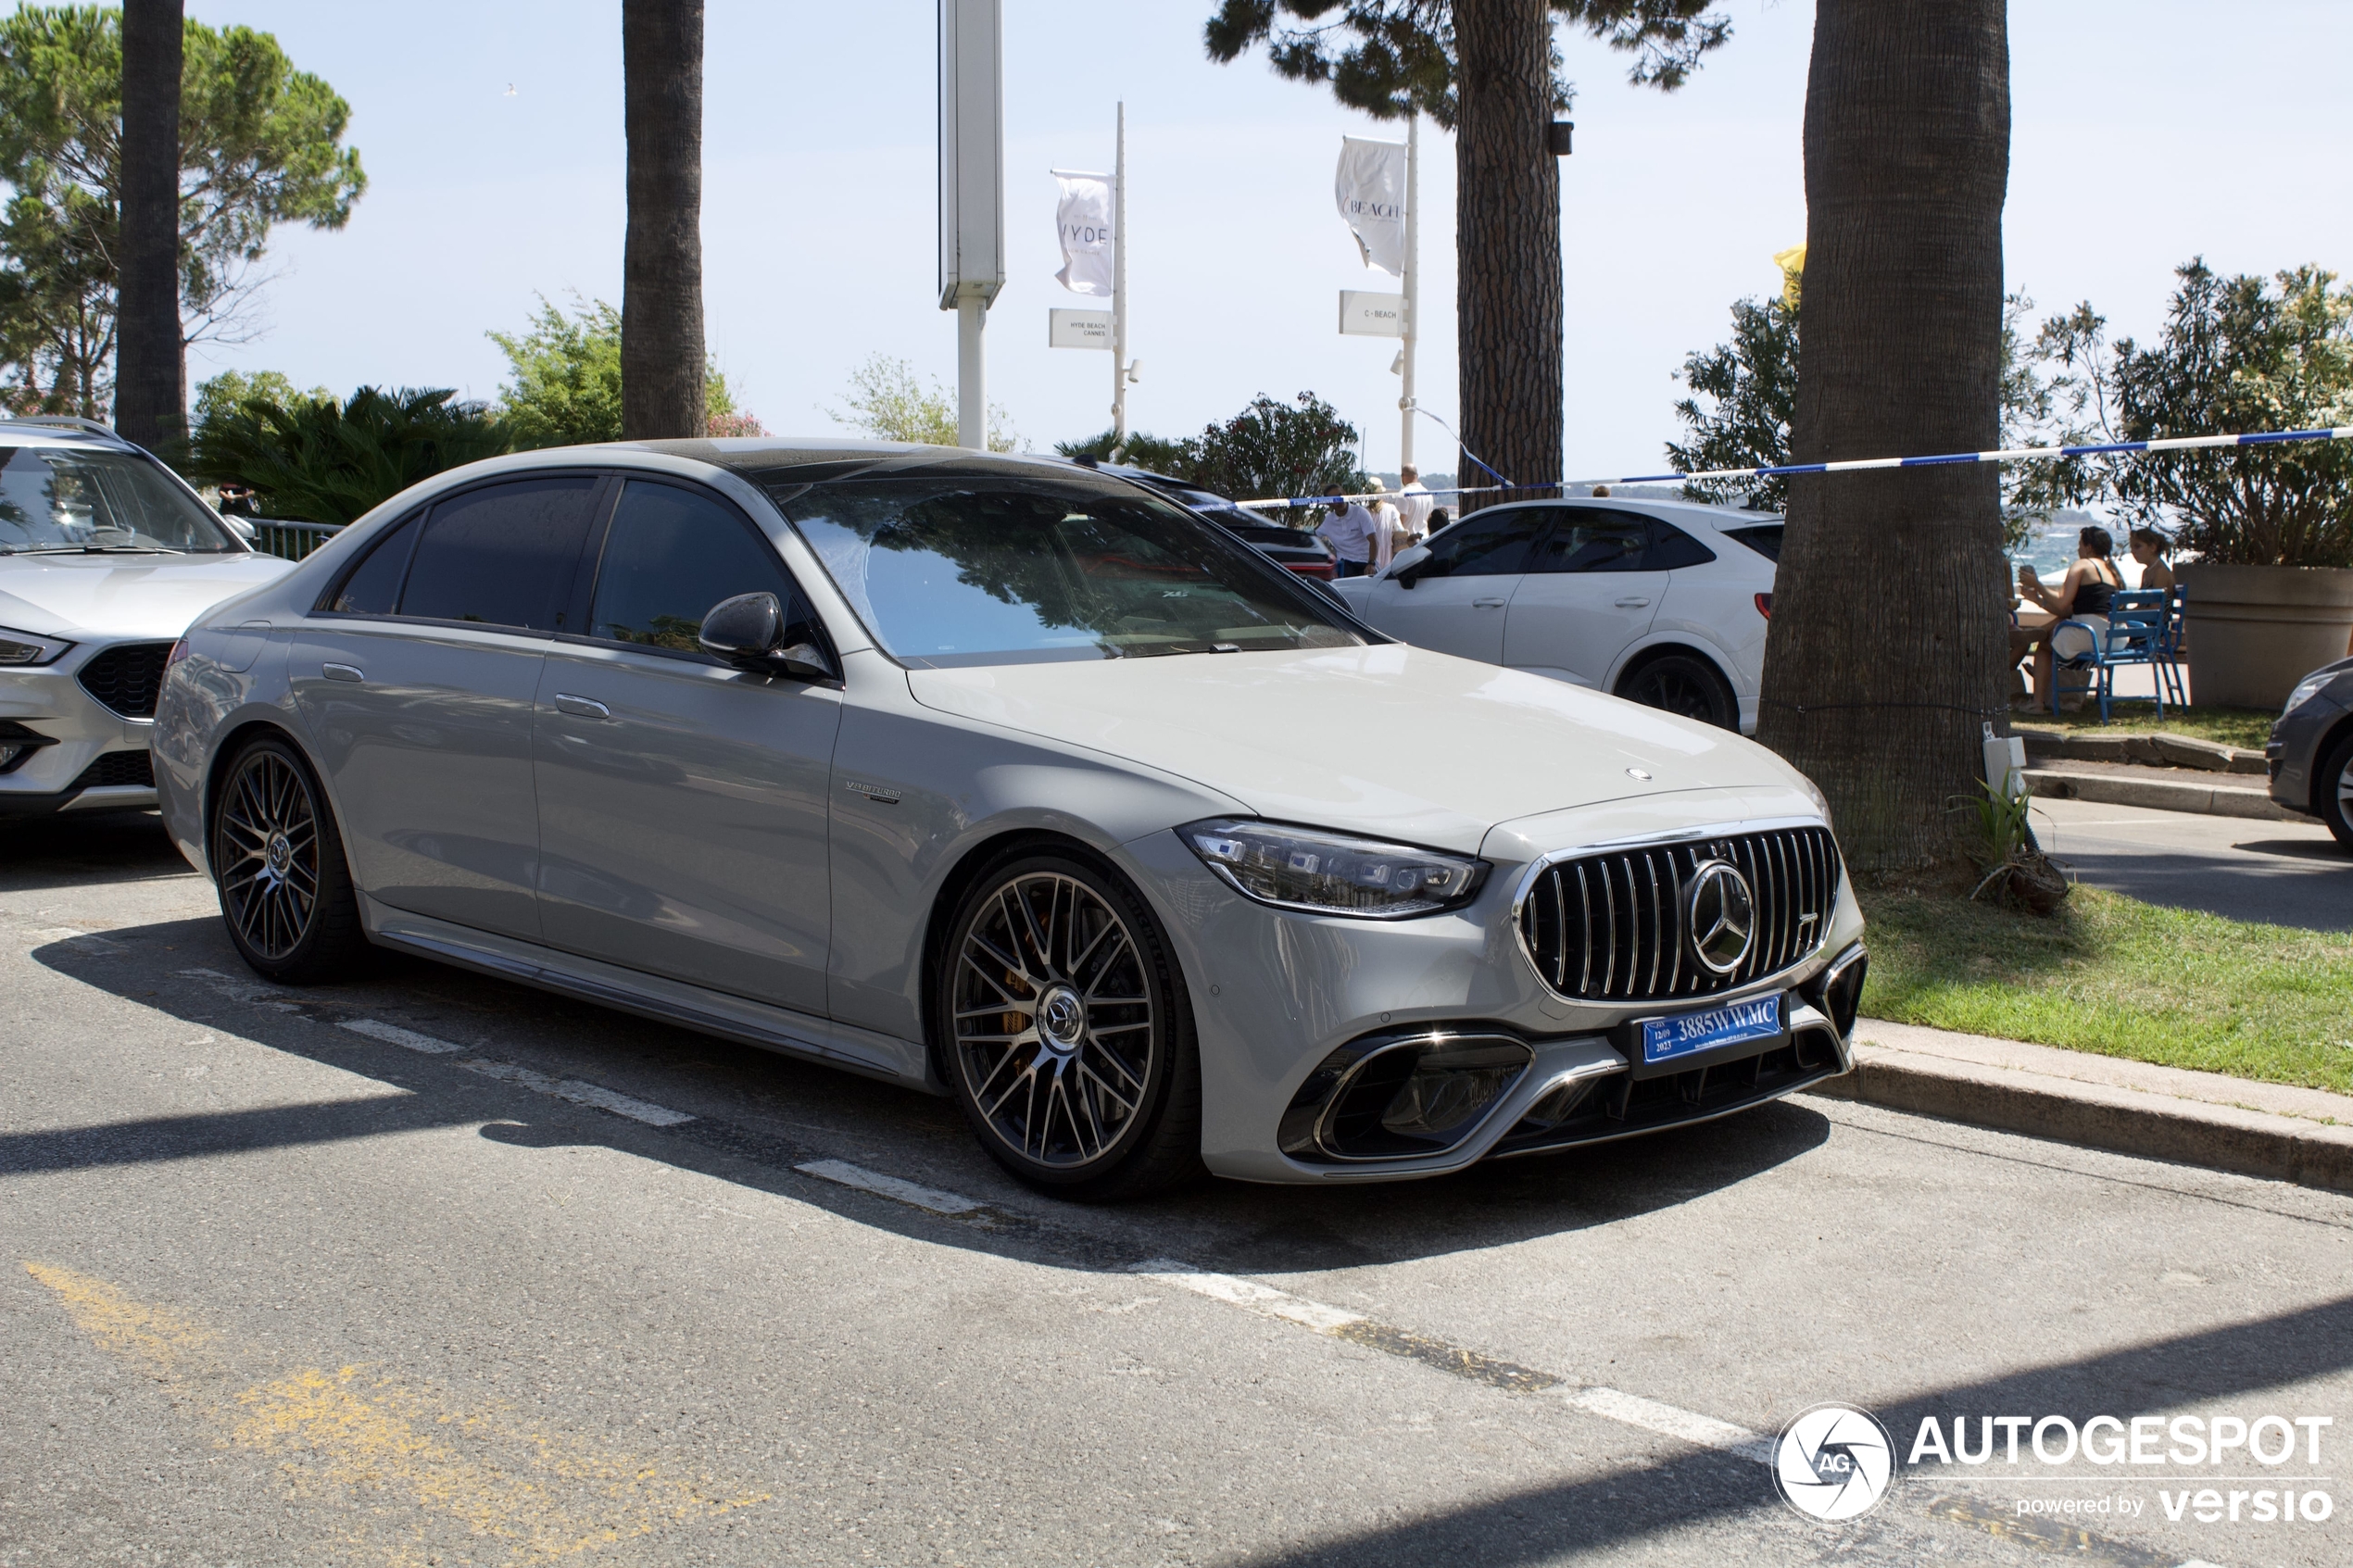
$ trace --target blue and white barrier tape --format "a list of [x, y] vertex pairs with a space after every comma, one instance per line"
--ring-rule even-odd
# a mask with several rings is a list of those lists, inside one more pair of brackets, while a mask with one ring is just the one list
[[[1597, 484], [1613, 485], [1756, 478], [1962, 464], [2061, 459], [2082, 457], [2177, 451], [2311, 441], [2353, 440], [2353, 426], [2045, 447], [2033, 447], [1915, 457], [1862, 459], [1642, 475], [1518, 485], [1493, 485], [1429, 490], [1431, 496], [1487, 494], [1508, 490], [1551, 490]], [[1345, 495], [1244, 500], [1236, 504], [1251, 508], [1290, 508], [1336, 505], [1354, 500], [1394, 499], [1397, 492], [1379, 491]]]

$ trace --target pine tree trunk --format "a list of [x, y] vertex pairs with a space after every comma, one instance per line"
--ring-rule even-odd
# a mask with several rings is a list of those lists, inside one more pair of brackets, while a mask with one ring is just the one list
[[[1463, 484], [1493, 483], [1470, 453], [1518, 485], [1548, 484], [1560, 479], [1563, 446], [1563, 314], [1558, 165], [1548, 145], [1552, 115], [1550, 14], [1541, 0], [1455, 0], [1454, 12], [1459, 115], [1457, 127], [1459, 404]], [[1463, 497], [1464, 509], [1513, 496]]]
[[705, 349], [700, 237], [703, 6], [700, 0], [623, 0], [627, 221], [624, 265], [622, 346], [623, 436], [633, 440], [701, 436], [705, 431]]
[[[1792, 458], [1801, 462], [1987, 449], [1998, 445], [2003, 211], [2010, 123], [2005, 0], [1818, 0], [1803, 132], [1808, 215]], [[1955, 857], [1970, 815], [1950, 808], [1980, 794], [1982, 722], [2007, 734], [2007, 592], [1996, 469], [1969, 465], [1793, 479], [1769, 632], [1758, 737], [1808, 773], [1826, 793], [1849, 863], [1865, 872], [1925, 868]]]
[[162, 448], [185, 433], [184, 345], [180, 310], [179, 237], [179, 129], [183, 27], [182, 0], [125, 0], [122, 20], [121, 128], [115, 427], [123, 436], [151, 449]]

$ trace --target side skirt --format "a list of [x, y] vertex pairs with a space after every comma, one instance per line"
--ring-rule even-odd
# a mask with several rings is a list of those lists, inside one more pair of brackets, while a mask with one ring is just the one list
[[394, 909], [361, 892], [358, 897], [367, 935], [379, 945], [651, 1019], [942, 1096], [949, 1090], [930, 1074], [927, 1050], [922, 1044], [860, 1029], [767, 1004]]

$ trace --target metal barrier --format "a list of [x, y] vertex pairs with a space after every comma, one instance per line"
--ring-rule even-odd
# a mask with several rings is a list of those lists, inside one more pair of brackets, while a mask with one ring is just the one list
[[295, 521], [258, 519], [238, 519], [233, 521], [253, 530], [249, 541], [256, 550], [293, 561], [301, 560], [346, 526]]

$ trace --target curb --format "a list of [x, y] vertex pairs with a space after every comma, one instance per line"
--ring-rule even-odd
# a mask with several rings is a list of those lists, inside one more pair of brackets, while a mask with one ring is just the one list
[[2039, 797], [2078, 799], [2090, 802], [2254, 820], [2297, 822], [2308, 820], [2273, 802], [2263, 788], [2201, 782], [2142, 779], [2030, 767], [2022, 773], [2031, 794]]
[[[1857, 1039], [1855, 1070], [1804, 1092], [2074, 1145], [2353, 1194], [2353, 1125], [2171, 1093], [2165, 1087], [2062, 1076], [1995, 1060], [1978, 1060], [1893, 1047]], [[2162, 1084], [2174, 1073], [2206, 1092], [2275, 1099], [2309, 1097], [2324, 1110], [2353, 1104], [2341, 1097], [2059, 1051], [1994, 1040], [1973, 1043], [2007, 1051], [1971, 1051], [1970, 1056], [2055, 1055], [2110, 1078]], [[1973, 1037], [1906, 1028], [1904, 1034], [1969, 1043]], [[1882, 1034], [1890, 1028], [1866, 1020], [1858, 1028]]]

